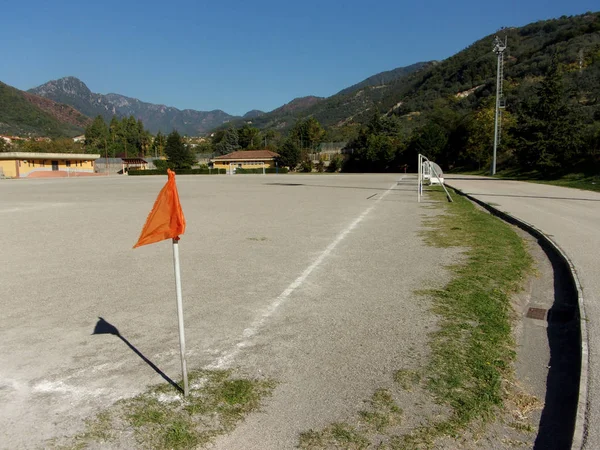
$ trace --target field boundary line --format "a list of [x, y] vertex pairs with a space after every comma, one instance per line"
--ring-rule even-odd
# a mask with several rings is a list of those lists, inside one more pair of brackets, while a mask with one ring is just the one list
[[366, 209], [343, 230], [335, 238], [304, 271], [256, 317], [250, 326], [244, 329], [241, 340], [225, 353], [206, 367], [209, 369], [221, 369], [228, 368], [242, 350], [246, 347], [250, 345], [250, 340], [264, 327], [266, 323], [295, 290], [302, 285], [315, 269], [319, 267], [339, 244], [346, 238], [349, 233], [353, 231], [389, 192], [393, 190], [397, 183], [396, 182], [388, 189], [370, 206]]

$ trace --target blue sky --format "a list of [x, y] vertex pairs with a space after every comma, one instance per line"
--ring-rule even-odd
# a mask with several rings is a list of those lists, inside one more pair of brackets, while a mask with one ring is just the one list
[[445, 59], [479, 39], [505, 26], [520, 26], [534, 21], [599, 10], [598, 0], [509, 0], [503, 2], [464, 0], [446, 1], [326, 1], [177, 1], [62, 1], [4, 1], [0, 29], [0, 81], [24, 90], [64, 76], [73, 75], [84, 81], [92, 91], [105, 94], [112, 92], [170, 106], [203, 110], [221, 109], [231, 114], [242, 114], [252, 109], [271, 110], [297, 97], [306, 95], [329, 96], [376, 73], [421, 61]]

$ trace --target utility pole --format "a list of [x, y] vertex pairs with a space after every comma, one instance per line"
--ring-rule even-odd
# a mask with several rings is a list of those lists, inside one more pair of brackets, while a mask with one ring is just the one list
[[108, 177], [109, 173], [109, 167], [107, 145], [106, 135], [104, 138], [105, 148], [105, 164], [106, 174]]
[[497, 35], [495, 38], [493, 51], [497, 54], [497, 73], [496, 94], [495, 117], [494, 142], [493, 153], [493, 158], [491, 170], [491, 175], [496, 175], [496, 170], [497, 148], [498, 147], [501, 129], [500, 129], [501, 111], [505, 106], [502, 89], [503, 73], [503, 56], [507, 46], [507, 36], [505, 39], [504, 44]]

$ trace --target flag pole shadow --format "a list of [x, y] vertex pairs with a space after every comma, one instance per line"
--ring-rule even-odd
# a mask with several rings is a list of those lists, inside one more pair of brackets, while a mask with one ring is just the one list
[[117, 328], [103, 318], [99, 317], [94, 329], [92, 335], [111, 334], [116, 336], [120, 339], [137, 355], [167, 382], [180, 392], [183, 393], [183, 389], [174, 381], [145, 356], [123, 336], [122, 336]]

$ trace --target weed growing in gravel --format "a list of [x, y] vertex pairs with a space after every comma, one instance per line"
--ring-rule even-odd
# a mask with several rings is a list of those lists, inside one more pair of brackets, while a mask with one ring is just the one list
[[[433, 299], [433, 310], [439, 316], [438, 330], [430, 335], [431, 357], [423, 371], [399, 370], [394, 373], [394, 381], [405, 391], [424, 386], [440, 405], [448, 407], [450, 413], [443, 418], [433, 419], [404, 435], [394, 426], [401, 414], [388, 391], [377, 391], [371, 401], [371, 409], [362, 412], [348, 424], [333, 424], [318, 432], [312, 430], [301, 435], [299, 447], [305, 449], [344, 448], [413, 449], [432, 448], [438, 438], [447, 437], [453, 438], [472, 425], [482, 426], [500, 410], [507, 395], [505, 381], [512, 378], [511, 364], [515, 356], [510, 317], [511, 311], [510, 300], [512, 294], [520, 289], [532, 266], [532, 261], [522, 240], [511, 227], [493, 216], [479, 210], [465, 198], [455, 195], [453, 203], [444, 203], [445, 194], [433, 188], [428, 195], [446, 205], [445, 214], [426, 221], [428, 228], [423, 234], [427, 243], [439, 247], [458, 247], [466, 249], [461, 262], [448, 268], [453, 274], [452, 280], [443, 288], [420, 292]], [[524, 422], [517, 421], [519, 429], [527, 431]]]
[[385, 389], [378, 389], [367, 403], [368, 408], [359, 412], [359, 416], [356, 426], [345, 423], [334, 423], [319, 431], [311, 430], [307, 432], [301, 433], [299, 440], [299, 448], [307, 450], [334, 448], [354, 449], [356, 450], [369, 448], [372, 443], [371, 438], [372, 434], [384, 434], [391, 428], [400, 424], [403, 413], [394, 400], [390, 391]]
[[108, 410], [102, 412], [86, 423], [86, 431], [82, 434], [74, 437], [68, 445], [60, 448], [84, 448], [95, 443], [109, 443], [119, 439], [120, 444], [127, 444], [128, 438], [140, 448], [159, 449], [190, 449], [209, 442], [217, 436], [228, 432], [249, 413], [259, 408], [261, 399], [272, 392], [275, 384], [271, 381], [232, 378], [232, 371], [198, 371], [189, 374], [190, 395], [185, 399], [169, 385], [161, 385], [135, 397], [119, 401]]
[[421, 375], [418, 371], [403, 369], [399, 369], [394, 374], [394, 381], [400, 385], [405, 391], [412, 391], [413, 388], [420, 383], [421, 379]]
[[[427, 368], [427, 388], [435, 397], [437, 401], [451, 407], [453, 414], [446, 420], [425, 427], [414, 435], [429, 435], [428, 440], [440, 435], [455, 436], [475, 419], [486, 421], [493, 418], [495, 410], [503, 405], [503, 379], [512, 377], [511, 364], [515, 356], [510, 317], [510, 296], [520, 289], [526, 276], [531, 271], [532, 261], [522, 240], [512, 228], [494, 216], [479, 211], [471, 202], [460, 196], [454, 196], [454, 202], [447, 206], [447, 214], [429, 222], [430, 228], [423, 233], [429, 244], [441, 247], [466, 247], [466, 262], [449, 268], [454, 274], [452, 281], [442, 289], [432, 290], [423, 293], [434, 298], [434, 310], [440, 317], [440, 328], [431, 338], [432, 356]], [[442, 197], [443, 193], [434, 191], [429, 195]]]

